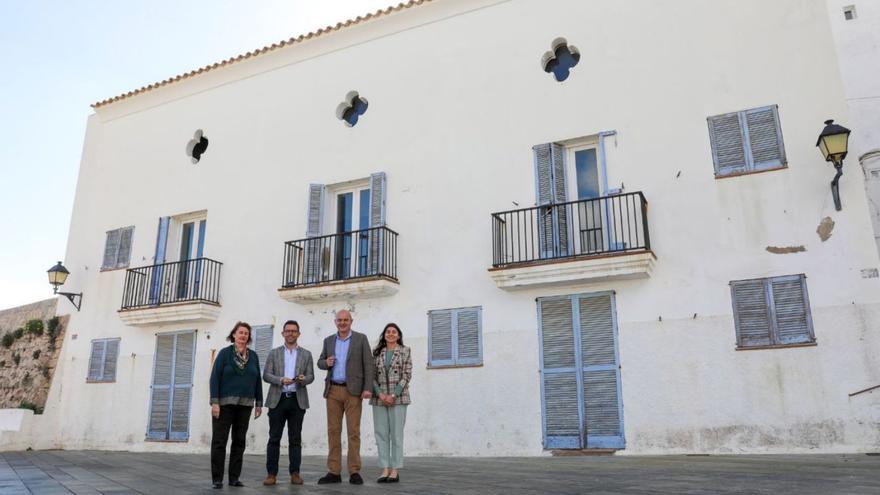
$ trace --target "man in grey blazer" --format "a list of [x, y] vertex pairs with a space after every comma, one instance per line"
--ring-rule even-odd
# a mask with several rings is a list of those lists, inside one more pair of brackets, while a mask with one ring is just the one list
[[264, 405], [270, 409], [268, 413], [270, 429], [267, 447], [267, 477], [262, 484], [269, 486], [276, 484], [280, 451], [280, 440], [286, 423], [288, 427], [289, 453], [289, 470], [291, 483], [302, 485], [303, 481], [299, 473], [301, 462], [301, 434], [304, 415], [309, 406], [309, 401], [306, 386], [314, 381], [314, 373], [312, 357], [309, 351], [297, 345], [300, 332], [298, 322], [289, 319], [283, 326], [282, 335], [284, 339], [284, 345], [271, 350], [264, 367], [263, 378], [270, 386]]
[[327, 370], [324, 395], [327, 407], [328, 437], [329, 450], [327, 463], [328, 473], [318, 480], [318, 484], [337, 483], [341, 482], [341, 436], [343, 416], [345, 417], [348, 440], [348, 471], [350, 476], [349, 483], [358, 485], [363, 484], [363, 479], [359, 473], [361, 467], [360, 452], [360, 428], [362, 405], [362, 399], [370, 399], [374, 373], [374, 363], [367, 336], [351, 330], [353, 320], [349, 311], [341, 310], [336, 313], [335, 321], [337, 332], [324, 340], [321, 354], [318, 361], [318, 369]]

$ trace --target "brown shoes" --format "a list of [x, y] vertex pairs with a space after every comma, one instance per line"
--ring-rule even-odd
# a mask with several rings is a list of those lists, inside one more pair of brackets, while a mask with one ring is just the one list
[[269, 474], [263, 482], [264, 487], [265, 486], [271, 486], [276, 484], [276, 475], [270, 474]]
[[290, 476], [290, 480], [291, 484], [300, 485], [304, 483], [303, 479], [300, 477], [299, 473], [292, 473]]

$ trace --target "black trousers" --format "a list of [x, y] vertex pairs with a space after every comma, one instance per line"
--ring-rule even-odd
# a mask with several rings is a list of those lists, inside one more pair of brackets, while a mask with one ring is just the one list
[[300, 472], [302, 447], [301, 434], [303, 421], [306, 410], [300, 408], [295, 393], [289, 397], [282, 396], [276, 407], [269, 410], [269, 438], [267, 446], [267, 457], [266, 466], [268, 474], [277, 475], [280, 453], [280, 441], [286, 423], [288, 430], [288, 437], [289, 447], [288, 451], [289, 461], [289, 474]]
[[248, 429], [250, 416], [253, 409], [251, 406], [231, 405], [222, 405], [220, 409], [219, 418], [212, 418], [211, 468], [213, 482], [222, 482], [223, 478], [226, 447], [231, 428], [232, 436], [232, 443], [230, 451], [228, 481], [238, 481], [241, 473], [246, 442], [246, 434]]

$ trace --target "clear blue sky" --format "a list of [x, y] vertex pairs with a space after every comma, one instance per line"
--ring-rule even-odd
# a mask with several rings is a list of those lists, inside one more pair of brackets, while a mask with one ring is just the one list
[[159, 0], [0, 0], [0, 310], [53, 296], [45, 271], [64, 256], [87, 117], [91, 112], [90, 104], [247, 51], [397, 3], [392, 0], [191, 0], [181, 1]]

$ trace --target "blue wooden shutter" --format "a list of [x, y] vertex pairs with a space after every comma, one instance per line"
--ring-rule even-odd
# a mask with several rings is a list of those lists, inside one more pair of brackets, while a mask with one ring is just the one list
[[[372, 228], [385, 226], [386, 177], [385, 172], [377, 172], [370, 175], [370, 227]], [[384, 232], [380, 230], [371, 230], [369, 244], [367, 274], [383, 274], [385, 261], [384, 251], [385, 247]]]
[[200, 289], [201, 289], [202, 271], [203, 263], [201, 259], [204, 255], [204, 248], [206, 232], [206, 220], [201, 220], [198, 225], [198, 242], [196, 248], [196, 258], [194, 270], [194, 283], [193, 298], [198, 299], [203, 299], [205, 298]]
[[274, 327], [271, 325], [259, 325], [252, 328], [253, 332], [252, 338], [251, 347], [257, 354], [260, 362], [261, 372], [265, 365], [268, 355], [272, 348], [274, 333]]
[[[306, 236], [309, 238], [316, 238], [321, 236], [322, 232], [322, 226], [324, 195], [325, 187], [321, 184], [310, 184], [308, 198], [307, 229]], [[322, 268], [322, 246], [320, 240], [307, 240], [305, 244], [304, 275], [304, 283], [316, 283], [321, 280]]]
[[456, 344], [456, 353], [455, 360], [456, 364], [464, 365], [471, 364], [482, 364], [481, 320], [481, 307], [475, 308], [464, 308], [455, 310]]
[[449, 310], [438, 310], [436, 311], [429, 311], [429, 361], [431, 365], [449, 365], [454, 364], [452, 343], [453, 338], [452, 317], [452, 312]]
[[102, 373], [104, 356], [106, 345], [106, 340], [92, 340], [91, 350], [88, 369], [87, 380], [90, 381], [100, 381], [102, 378]]
[[812, 342], [814, 340], [805, 279], [804, 275], [794, 275], [792, 276], [776, 277], [769, 280], [770, 290], [772, 294], [773, 316], [776, 342], [780, 344], [788, 344]]
[[747, 168], [746, 146], [744, 146], [745, 136], [743, 126], [738, 112], [734, 112], [707, 118], [708, 123], [710, 139], [716, 176], [724, 176], [737, 173], [745, 172]]
[[[158, 227], [155, 253], [154, 260], [154, 265], [160, 265], [165, 263], [167, 241], [170, 222], [170, 217], [160, 217]], [[164, 266], [156, 266], [153, 271], [150, 292], [150, 304], [159, 304], [161, 291], [164, 284], [163, 279]]]
[[105, 349], [103, 362], [102, 377], [102, 381], [115, 381], [119, 350], [120, 339], [109, 339], [105, 341]]
[[536, 199], [537, 205], [546, 207], [538, 210], [538, 238], [541, 257], [547, 258], [565, 256], [569, 253], [569, 231], [568, 212], [566, 206], [552, 206], [567, 201], [567, 195], [564, 154], [565, 150], [563, 146], [557, 143], [546, 143], [533, 147], [535, 165]]
[[767, 283], [762, 279], [750, 280], [730, 282], [734, 316], [738, 346], [743, 347], [766, 345], [771, 344], [771, 321]]
[[115, 267], [120, 268], [129, 266], [132, 246], [133, 234], [134, 226], [120, 229], [119, 243]]
[[102, 269], [111, 269], [116, 268], [116, 264], [119, 246], [121, 231], [121, 229], [116, 229], [107, 232], [106, 235], [105, 247], [102, 265]]
[[581, 406], [579, 402], [579, 378], [576, 365], [575, 340], [572, 304], [571, 297], [542, 299], [538, 300], [539, 329], [541, 345], [542, 411], [545, 448], [568, 448], [573, 449], [582, 447]]
[[747, 110], [741, 118], [745, 121], [748, 132], [749, 151], [752, 170], [764, 170], [779, 167], [786, 163], [785, 155], [778, 115], [777, 105], [765, 107]]
[[190, 331], [175, 334], [173, 381], [169, 427], [167, 438], [171, 440], [187, 440], [189, 436], [189, 428], [194, 369], [195, 345], [195, 332]]
[[173, 379], [172, 375], [174, 358], [175, 334], [159, 334], [157, 340], [154, 361], [153, 380], [151, 392], [147, 438], [166, 440], [169, 427], [169, 415], [171, 404], [172, 387]]
[[578, 303], [581, 343], [581, 357], [583, 373], [584, 428], [587, 448], [623, 448], [624, 442], [621, 418], [620, 381], [620, 374], [617, 356], [616, 334], [612, 296], [607, 294], [579, 298]]

